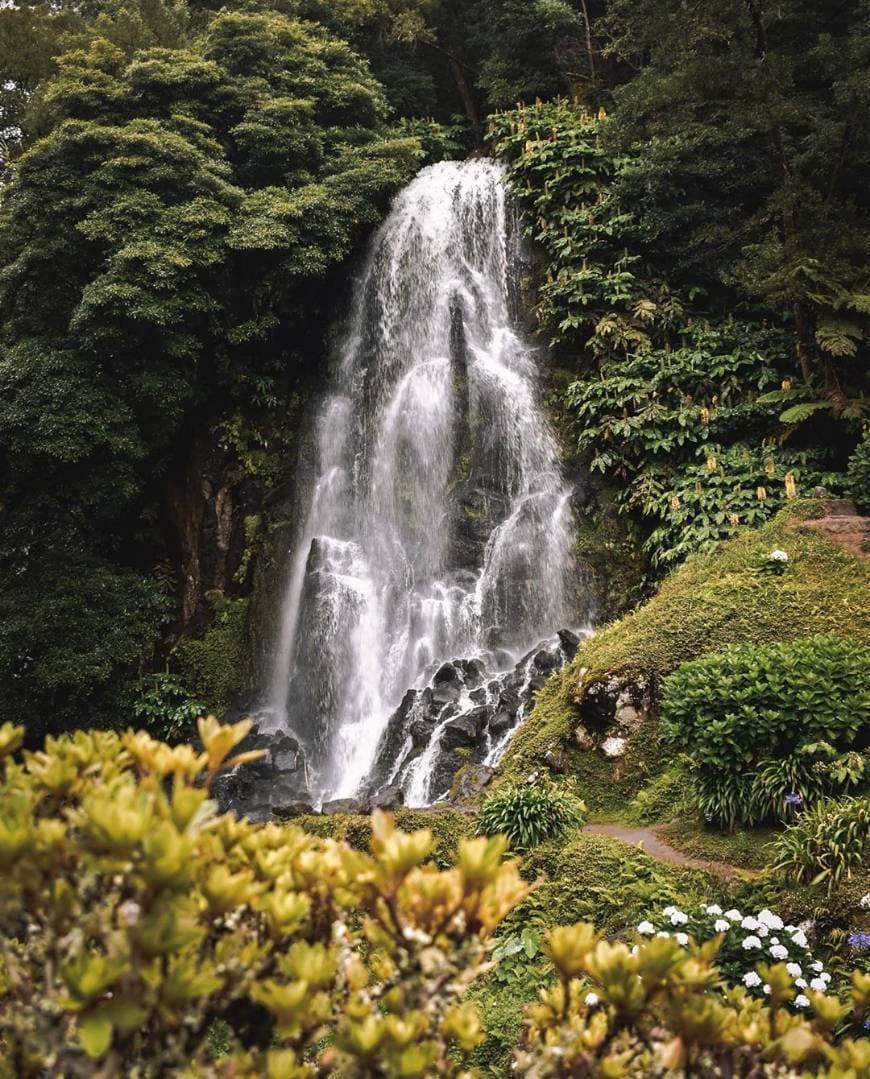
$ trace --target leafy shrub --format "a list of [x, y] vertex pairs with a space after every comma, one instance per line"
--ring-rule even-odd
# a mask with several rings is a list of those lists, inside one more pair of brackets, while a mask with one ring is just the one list
[[870, 428], [856, 448], [847, 465], [846, 480], [847, 493], [851, 495], [860, 511], [865, 512], [870, 511]]
[[[254, 823], [216, 814], [207, 792], [216, 773], [260, 756], [258, 752], [231, 755], [250, 728], [249, 721], [223, 728], [211, 717], [198, 724], [203, 748], [170, 747], [143, 733], [79, 732], [15, 759], [24, 732], [8, 723], [0, 732], [0, 1077], [30, 1079], [45, 1075], [183, 1075], [225, 1079], [312, 1079], [316, 1076], [468, 1076], [464, 1058], [481, 1040], [481, 1019], [463, 992], [488, 960], [487, 938], [531, 890], [505, 855], [504, 837], [462, 840], [454, 867], [441, 871], [428, 861], [433, 841], [430, 832], [398, 833], [388, 815], [374, 814], [370, 855], [291, 826]], [[813, 1024], [782, 1007], [795, 995], [786, 967], [759, 968], [771, 991], [768, 1005], [739, 989], [711, 995], [723, 983], [714, 961], [715, 941], [690, 954], [673, 939], [607, 944], [588, 923], [550, 931], [542, 945], [558, 976], [532, 1013], [511, 1071], [521, 1075], [610, 1074], [638, 1077], [672, 1071], [691, 1059], [696, 1077], [738, 1073], [735, 1062], [764, 1075], [763, 1062], [857, 1075], [870, 1064], [867, 1040], [832, 1042], [851, 1007], [808, 988]], [[859, 1023], [870, 1005], [870, 976], [853, 974], [851, 1010]], [[539, 937], [519, 934], [525, 957], [541, 952]]]
[[[830, 1077], [864, 1075], [870, 1065], [870, 1040], [861, 1036], [834, 1044], [834, 1032], [850, 1015], [857, 1033], [870, 1007], [870, 975], [854, 972], [848, 1003], [811, 988], [799, 995], [785, 964], [759, 964], [755, 974], [770, 992], [755, 998], [745, 986], [725, 987], [715, 962], [718, 938], [693, 948], [683, 948], [673, 936], [639, 940], [636, 945], [602, 940], [590, 924], [580, 923], [552, 930], [544, 944], [558, 974], [554, 986], [542, 992], [538, 1003], [529, 1007], [527, 1027], [510, 1072], [525, 1077], [693, 1075], [694, 1079], [718, 1079], [722, 1076], [824, 1075]], [[802, 995], [807, 998], [803, 1008], [814, 1013], [812, 1023], [786, 1006]]]
[[[46, 742], [46, 751], [10, 758], [23, 737], [20, 728], [0, 729], [0, 1076], [26, 1079], [47, 1074], [306, 1076], [329, 1074], [426, 1076], [457, 1073], [453, 1059], [478, 1043], [480, 1023], [473, 1006], [458, 999], [488, 957], [485, 941], [507, 912], [529, 892], [513, 861], [504, 862], [504, 838], [463, 840], [452, 868], [442, 871], [427, 862], [434, 842], [430, 832], [398, 833], [389, 817], [374, 815], [370, 855], [307, 833], [297, 826], [264, 825], [217, 815], [207, 789], [217, 772], [261, 755], [231, 753], [250, 729], [250, 720], [224, 728], [211, 718], [198, 724], [203, 748], [164, 745], [144, 733], [85, 732]], [[216, 1028], [225, 1054], [215, 1066], [210, 1059]]]
[[172, 743], [192, 738], [196, 730], [196, 720], [208, 711], [205, 705], [191, 696], [178, 677], [170, 672], [162, 672], [144, 677], [140, 683], [139, 692], [133, 704], [133, 710], [137, 719], [143, 723], [151, 734]]
[[765, 646], [743, 645], [684, 664], [663, 681], [662, 736], [688, 754], [693, 766], [699, 804], [708, 817], [731, 827], [738, 822], [755, 823], [785, 811], [787, 803], [806, 804], [825, 794], [860, 785], [866, 777], [866, 761], [860, 752], [870, 736], [870, 646], [833, 636], [819, 636], [792, 643]]
[[478, 831], [485, 835], [505, 834], [515, 850], [522, 851], [536, 846], [544, 840], [560, 836], [570, 829], [580, 824], [587, 806], [570, 791], [547, 781], [506, 787], [491, 794], [484, 802], [478, 822]]
[[785, 872], [788, 877], [799, 883], [826, 884], [829, 892], [843, 880], [850, 878], [855, 871], [866, 865], [870, 849], [870, 797], [821, 801], [804, 813], [796, 823], [777, 838], [775, 849], [775, 869]]
[[[782, 917], [768, 909], [763, 909], [754, 915], [746, 914], [735, 908], [725, 911], [716, 903], [685, 911], [674, 905], [665, 906], [660, 912], [650, 914], [637, 925], [637, 933], [642, 936], [672, 937], [684, 950], [717, 939], [719, 943], [716, 955], [717, 966], [725, 981], [733, 985], [743, 985], [753, 995], [763, 1000], [766, 995], [763, 982], [754, 972], [758, 963], [785, 962], [799, 994], [809, 989], [825, 993], [832, 977], [812, 952], [804, 930], [793, 924], [785, 924]], [[797, 1008], [808, 1006], [798, 999]]]

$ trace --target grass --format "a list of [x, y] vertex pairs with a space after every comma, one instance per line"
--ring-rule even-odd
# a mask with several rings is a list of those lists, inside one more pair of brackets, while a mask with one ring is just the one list
[[[553, 748], [568, 749], [579, 783], [579, 792], [593, 811], [611, 812], [613, 806], [634, 796], [649, 778], [663, 770], [665, 760], [648, 726], [633, 736], [627, 755], [614, 763], [604, 761], [596, 751], [581, 752], [572, 745], [572, 732], [580, 718], [578, 698], [584, 684], [609, 672], [642, 673], [656, 687], [660, 678], [687, 660], [737, 643], [787, 641], [829, 631], [870, 641], [870, 567], [813, 531], [801, 532], [792, 528], [794, 521], [821, 515], [824, 504], [808, 500], [788, 506], [761, 529], [753, 530], [690, 558], [664, 581], [659, 591], [643, 606], [583, 642], [573, 662], [552, 677], [538, 695], [536, 707], [511, 741], [502, 763], [503, 781], [513, 781], [540, 767], [544, 753]], [[788, 570], [780, 578], [760, 573], [759, 564], [778, 546], [790, 556]]]

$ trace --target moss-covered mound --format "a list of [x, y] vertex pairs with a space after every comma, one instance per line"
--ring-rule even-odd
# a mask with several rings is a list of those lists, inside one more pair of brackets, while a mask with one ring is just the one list
[[[554, 748], [571, 751], [571, 771], [580, 778], [580, 792], [593, 811], [618, 811], [661, 766], [655, 731], [655, 692], [660, 678], [683, 662], [733, 643], [788, 641], [828, 632], [870, 641], [870, 564], [849, 554], [814, 530], [800, 530], [801, 520], [824, 516], [824, 502], [806, 501], [790, 505], [763, 528], [749, 532], [689, 559], [664, 582], [656, 595], [640, 609], [605, 628], [583, 643], [574, 661], [545, 685], [534, 711], [515, 736], [503, 760], [502, 782], [540, 768], [545, 753]], [[626, 753], [612, 762], [597, 749], [582, 750], [574, 744], [573, 732], [581, 718], [580, 706], [585, 687], [610, 675], [625, 680], [640, 678], [652, 689], [652, 716], [628, 737]], [[785, 572], [778, 576], [766, 572], [771, 550], [782, 549], [789, 555]]]

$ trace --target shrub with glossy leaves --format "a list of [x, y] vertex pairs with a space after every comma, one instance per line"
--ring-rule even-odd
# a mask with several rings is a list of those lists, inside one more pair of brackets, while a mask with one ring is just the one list
[[801, 816], [797, 822], [777, 838], [775, 849], [775, 869], [785, 872], [790, 878], [799, 883], [825, 884], [830, 891], [845, 879], [851, 878], [854, 873], [867, 869], [870, 858], [870, 797], [858, 797], [839, 800], [825, 800], [818, 803]]
[[478, 831], [485, 835], [505, 834], [515, 850], [527, 850], [550, 838], [555, 838], [581, 823], [586, 811], [586, 805], [569, 790], [546, 781], [504, 787], [489, 796], [483, 804], [478, 823]]
[[[144, 733], [84, 732], [47, 742], [45, 751], [14, 756], [22, 731], [7, 724], [0, 733], [0, 1077], [157, 1075], [302, 1077], [328, 1074], [426, 1076], [460, 1074], [462, 1054], [478, 1043], [481, 1021], [461, 995], [487, 958], [485, 939], [529, 890], [513, 861], [504, 861], [504, 838], [463, 840], [454, 867], [443, 871], [428, 862], [434, 839], [428, 830], [399, 834], [388, 816], [375, 814], [370, 855], [290, 825], [260, 824], [217, 815], [208, 787], [219, 771], [259, 756], [259, 752], [232, 755], [251, 722], [222, 727], [210, 718], [199, 722], [202, 749], [162, 744]], [[227, 1053], [214, 1061], [208, 1034], [219, 1021]]]
[[688, 755], [693, 764], [699, 804], [709, 817], [728, 826], [784, 815], [788, 804], [808, 804], [824, 794], [860, 788], [867, 780], [866, 746], [870, 740], [870, 646], [831, 635], [767, 646], [743, 645], [687, 663], [663, 681], [662, 729], [665, 739]]

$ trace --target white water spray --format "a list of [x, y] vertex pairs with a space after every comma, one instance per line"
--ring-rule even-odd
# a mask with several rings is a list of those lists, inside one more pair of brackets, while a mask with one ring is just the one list
[[[292, 553], [270, 694], [272, 712], [302, 740], [320, 797], [352, 796], [369, 775], [385, 724], [407, 689], [425, 681], [440, 662], [457, 656], [482, 657], [494, 669], [502, 668], [570, 618], [565, 595], [571, 543], [570, 493], [561, 475], [554, 438], [538, 403], [535, 357], [512, 309], [513, 271], [518, 262], [502, 167], [483, 160], [429, 166], [397, 197], [389, 216], [375, 236], [354, 296], [351, 322], [318, 423], [316, 477], [305, 521]], [[426, 787], [424, 753], [407, 782], [419, 802]]]

